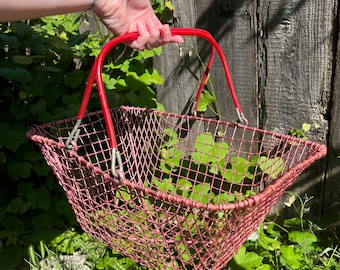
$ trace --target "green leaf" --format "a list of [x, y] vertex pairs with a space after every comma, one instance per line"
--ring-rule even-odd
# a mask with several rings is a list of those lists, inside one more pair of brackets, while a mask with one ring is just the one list
[[65, 81], [65, 85], [73, 89], [75, 89], [83, 84], [84, 72], [81, 70], [74, 70], [66, 75], [64, 81]]
[[158, 187], [161, 192], [168, 193], [166, 192], [174, 193], [175, 189], [173, 182], [172, 184], [172, 180], [171, 178], [167, 178], [162, 181], [155, 180], [158, 182], [153, 181], [154, 183], [158, 183], [155, 185], [158, 186]]
[[262, 262], [263, 258], [255, 253], [256, 252], [248, 252], [246, 251], [246, 247], [242, 246], [239, 250], [237, 254], [235, 255], [233, 259], [237, 266], [241, 267], [242, 269], [249, 270], [253, 269], [260, 266]]
[[151, 71], [149, 79], [150, 83], [150, 84], [155, 85], [159, 85], [163, 84], [163, 78], [161, 77], [156, 69], [151, 69], [153, 70], [149, 70], [149, 72]]
[[211, 133], [203, 133], [199, 135], [198, 135], [196, 139], [194, 147], [196, 151], [192, 154], [192, 159], [197, 163], [209, 163], [211, 158], [211, 152], [214, 145], [214, 139]]
[[205, 204], [209, 202], [210, 198], [210, 196], [208, 195], [210, 192], [210, 185], [207, 183], [203, 183], [201, 184], [195, 185], [193, 188], [189, 198], [195, 201]]
[[304, 132], [308, 132], [311, 128], [311, 125], [307, 123], [303, 123], [302, 125], [302, 129]]
[[229, 145], [225, 142], [216, 142], [213, 147], [212, 150], [212, 156], [210, 161], [213, 162], [225, 159], [229, 151]]
[[239, 157], [233, 157], [230, 162], [231, 168], [229, 169], [221, 169], [220, 173], [223, 177], [229, 181], [236, 183], [240, 183], [246, 178], [252, 178], [253, 176], [254, 175], [250, 174], [248, 170], [251, 163], [247, 160], [243, 158]]
[[55, 37], [51, 37], [49, 40], [50, 45], [56, 49], [56, 50], [65, 53], [63, 52], [67, 52], [72, 53], [72, 50], [70, 46], [64, 41], [59, 38]]
[[39, 98], [36, 102], [31, 104], [30, 107], [30, 112], [34, 115], [38, 115], [46, 111], [47, 103], [45, 99]]
[[[4, 147], [14, 152], [26, 141], [25, 135], [25, 131], [20, 128], [21, 127], [11, 126], [6, 123], [0, 123], [0, 131], [1, 129], [0, 136], [0, 147]], [[20, 168], [16, 168], [19, 169], [20, 171]]]
[[281, 249], [280, 248], [281, 243], [276, 239], [275, 238], [271, 238], [263, 234], [258, 240], [258, 244], [266, 250], [272, 251], [277, 250]]
[[129, 202], [131, 199], [131, 194], [127, 192], [127, 189], [123, 187], [123, 188], [120, 189], [116, 191], [116, 197], [126, 202]]
[[13, 56], [13, 62], [19, 64], [28, 65], [32, 63], [33, 63], [33, 61], [32, 57], [21, 55], [17, 55]]
[[32, 164], [28, 162], [25, 162], [13, 161], [8, 163], [8, 172], [11, 177], [13, 180], [17, 180], [23, 178], [29, 178], [31, 172]]
[[18, 38], [15, 36], [11, 36], [7, 34], [0, 34], [0, 40], [3, 40], [3, 43], [8, 45], [11, 48], [17, 48], [18, 44]]
[[169, 21], [173, 18], [174, 8], [170, 0], [165, 0], [164, 5], [164, 7], [162, 11], [161, 17], [161, 21], [164, 23], [168, 22]]
[[292, 245], [286, 246], [287, 245], [283, 245], [280, 249], [281, 255], [279, 258], [280, 261], [283, 265], [288, 267], [288, 269], [300, 269], [301, 265], [301, 261], [303, 261], [303, 257], [301, 253]]
[[256, 270], [270, 270], [273, 268], [268, 264], [264, 264], [256, 268]]
[[166, 148], [161, 149], [161, 156], [164, 160], [166, 164], [170, 166], [171, 168], [178, 167], [182, 158], [182, 152], [176, 148], [174, 147], [170, 147], [172, 148], [164, 149]]
[[[17, 269], [17, 268], [19, 264], [22, 260], [22, 255], [21, 250], [13, 250], [14, 249], [12, 247], [5, 247], [4, 249], [3, 247], [0, 253], [0, 260], [2, 269]], [[12, 248], [12, 250], [10, 250], [11, 248]]]
[[214, 102], [215, 101], [215, 97], [208, 91], [207, 90], [203, 90], [198, 102], [198, 104], [197, 111], [201, 112], [205, 112], [210, 104]]
[[317, 242], [317, 238], [314, 234], [310, 232], [305, 232], [293, 231], [288, 234], [288, 238], [291, 242], [300, 244], [301, 246], [306, 247], [307, 247], [311, 245], [316, 242]]
[[167, 135], [164, 138], [164, 142], [162, 146], [171, 146], [176, 145], [179, 141], [177, 132], [169, 128], [168, 128], [163, 132]]
[[29, 206], [27, 202], [23, 201], [24, 200], [20, 197], [15, 197], [17, 198], [12, 199], [10, 203], [9, 203], [7, 207], [7, 211], [11, 213], [17, 213], [22, 214], [26, 212], [29, 208]]
[[213, 203], [217, 205], [218, 204], [230, 203], [234, 201], [235, 201], [235, 196], [233, 194], [225, 193], [221, 193], [215, 196], [214, 197], [212, 201], [213, 201]]
[[144, 59], [146, 59], [154, 57], [155, 53], [155, 51], [153, 50], [142, 50], [144, 51], [139, 51], [140, 58], [141, 57]]
[[284, 222], [284, 226], [287, 228], [300, 228], [301, 226], [301, 219], [297, 217], [296, 217], [289, 219], [285, 219]]
[[275, 178], [279, 175], [280, 175], [284, 168], [285, 164], [282, 158], [278, 157], [273, 158], [269, 158], [265, 156], [262, 156], [258, 157], [254, 157], [252, 160], [252, 162], [256, 165], [258, 165], [261, 170], [266, 174], [270, 176], [271, 178]]
[[5, 219], [1, 221], [1, 225], [7, 230], [11, 232], [15, 232], [19, 234], [23, 232], [25, 227], [25, 225], [23, 221], [18, 217], [20, 216], [8, 215]]
[[30, 72], [25, 69], [21, 68], [16, 68], [0, 67], [0, 77], [4, 77], [8, 80], [11, 81], [17, 81], [23, 83], [27, 83], [32, 81], [32, 77]]
[[88, 37], [90, 32], [88, 31], [84, 32], [84, 33], [73, 36], [70, 37], [67, 43], [68, 43], [69, 46], [72, 47], [76, 45], [80, 44], [85, 41]]
[[48, 190], [44, 188], [34, 188], [36, 189], [31, 189], [27, 192], [26, 197], [29, 202], [30, 202], [32, 209], [39, 208], [44, 210], [48, 210], [50, 208], [51, 202], [51, 196]]
[[179, 195], [183, 196], [184, 198], [188, 198], [192, 187], [192, 183], [189, 181], [185, 179], [179, 179], [177, 182], [177, 186], [176, 193]]
[[199, 135], [198, 135], [196, 139], [194, 147], [195, 149], [204, 153], [208, 153], [211, 151], [214, 144], [214, 139], [211, 133], [203, 133]]

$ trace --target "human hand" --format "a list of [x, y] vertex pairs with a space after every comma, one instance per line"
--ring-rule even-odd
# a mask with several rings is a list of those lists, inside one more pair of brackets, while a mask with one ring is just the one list
[[183, 42], [183, 38], [180, 36], [172, 36], [170, 29], [168, 25], [163, 25], [158, 19], [153, 10], [149, 0], [97, 0], [93, 10], [101, 19], [108, 29], [116, 35], [121, 35], [130, 32], [138, 32], [139, 36], [136, 40], [127, 44], [131, 47], [139, 50], [150, 49], [163, 45], [170, 42], [173, 43], [179, 43]]

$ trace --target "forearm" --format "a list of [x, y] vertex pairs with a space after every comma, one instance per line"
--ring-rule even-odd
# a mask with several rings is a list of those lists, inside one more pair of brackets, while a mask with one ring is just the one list
[[93, 0], [0, 0], [0, 22], [13, 21], [18, 20], [22, 20], [30, 18], [38, 18], [44, 16], [52, 15], [69, 13], [74, 12], [85, 10], [91, 7]]

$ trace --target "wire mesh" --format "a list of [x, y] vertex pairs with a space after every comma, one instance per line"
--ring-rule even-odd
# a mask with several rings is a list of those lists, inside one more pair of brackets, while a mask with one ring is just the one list
[[33, 127], [27, 134], [39, 147], [64, 190], [77, 218], [83, 230], [109, 247], [145, 266], [155, 269], [221, 269], [236, 253], [239, 248], [259, 225], [282, 194], [295, 180], [303, 170], [326, 154], [326, 147], [313, 142], [242, 125], [198, 117], [159, 112], [147, 109], [123, 106], [110, 111], [114, 123], [118, 149], [121, 153], [123, 164], [123, 171], [117, 170], [119, 177], [113, 177], [110, 172], [111, 152], [102, 112], [86, 114], [80, 127], [81, 132], [77, 143], [72, 150], [67, 150], [64, 143], [75, 124], [76, 119], [68, 119]]

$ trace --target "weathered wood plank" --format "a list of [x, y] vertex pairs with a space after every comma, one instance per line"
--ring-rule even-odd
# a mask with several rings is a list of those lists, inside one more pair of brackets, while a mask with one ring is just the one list
[[[195, 26], [209, 31], [221, 46], [227, 59], [239, 101], [246, 117], [249, 121], [249, 125], [253, 126], [258, 124], [258, 106], [256, 66], [256, 39], [253, 38], [256, 34], [256, 17], [254, 1], [225, 0], [213, 1], [207, 1], [201, 0], [196, 2], [196, 7], [198, 19]], [[230, 97], [222, 67], [217, 63], [212, 71], [213, 80], [222, 119], [230, 121], [237, 119], [235, 114], [234, 105]]]
[[[258, 1], [259, 27], [259, 33], [261, 33], [259, 58], [262, 66], [260, 75], [261, 79], [260, 87], [263, 123], [263, 128], [281, 133], [286, 133], [293, 128], [299, 128], [305, 122], [317, 127], [307, 134], [310, 139], [325, 143], [327, 142], [328, 126], [328, 111], [332, 72], [332, 50], [333, 42], [332, 37], [334, 14], [336, 4], [335, 0], [318, 1], [294, 0], [296, 1], [268, 0]], [[295, 193], [302, 194], [307, 193], [314, 197], [312, 209], [314, 218], [321, 215], [323, 194], [325, 163], [320, 163], [308, 170], [300, 179], [292, 189]]]
[[[174, 0], [173, 3], [175, 7], [175, 20], [174, 27], [195, 27], [204, 29], [209, 31], [219, 43], [226, 55], [240, 102], [247, 118], [252, 125], [257, 125], [257, 87], [255, 57], [255, 42], [253, 38], [255, 32], [254, 23], [254, 4], [240, 1], [208, 1], [202, 0], [182, 2], [182, 1]], [[165, 88], [158, 90], [160, 101], [164, 103], [166, 108], [172, 111], [181, 112], [179, 109], [184, 107], [182, 103], [186, 103], [193, 93], [192, 90], [196, 91], [197, 85], [197, 81], [192, 82], [192, 75], [187, 72], [175, 73], [177, 82], [170, 83], [169, 79]], [[231, 121], [237, 119], [234, 106], [230, 97], [222, 67], [217, 59], [211, 72], [214, 89], [215, 89], [222, 119]], [[156, 62], [157, 69], [166, 74], [173, 74], [174, 68], [179, 66], [184, 63], [179, 63], [175, 56], [178, 56], [178, 48], [173, 49], [166, 46], [160, 60]], [[207, 57], [208, 47], [207, 43], [200, 40], [198, 45], [194, 40], [182, 46], [184, 56], [189, 50], [194, 55], [199, 50], [200, 56], [204, 59]], [[196, 65], [189, 61], [187, 63], [195, 76], [199, 76], [197, 72], [197, 62]]]
[[[190, 66], [190, 61], [189, 52], [192, 48], [197, 48], [197, 43], [195, 39], [185, 38], [185, 41], [183, 45], [172, 44], [164, 46], [161, 58], [154, 58], [154, 65], [165, 80], [165, 84], [162, 86], [157, 88], [158, 99], [164, 106], [167, 112], [183, 113], [190, 102], [197, 89], [197, 81], [194, 76], [199, 77], [199, 73]], [[185, 4], [180, 1], [172, 1], [175, 9], [173, 27], [192, 27], [195, 23], [196, 14], [195, 9], [194, 0], [185, 1]], [[187, 70], [189, 69], [193, 70], [193, 74]]]
[[332, 97], [332, 106], [330, 122], [330, 128], [328, 148], [327, 173], [325, 183], [324, 210], [323, 208], [324, 215], [323, 218], [330, 219], [331, 217], [335, 217], [337, 222], [339, 218], [340, 206], [340, 129], [339, 125], [340, 121], [340, 38], [340, 19], [338, 25], [338, 38], [336, 56], [336, 62], [334, 78], [334, 83], [332, 89], [333, 90]]

